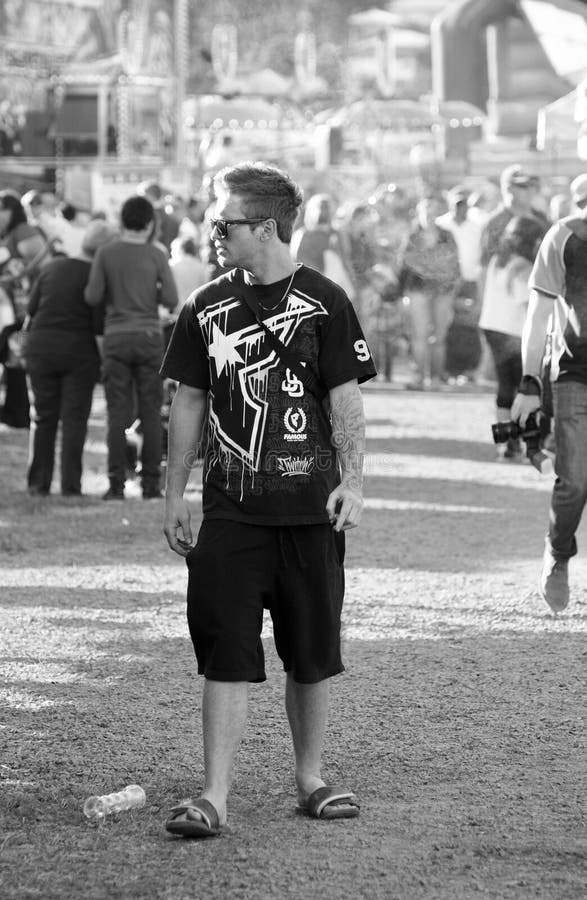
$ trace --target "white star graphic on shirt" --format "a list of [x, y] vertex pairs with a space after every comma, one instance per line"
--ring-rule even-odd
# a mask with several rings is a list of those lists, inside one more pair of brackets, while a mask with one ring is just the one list
[[224, 334], [214, 322], [212, 328], [212, 341], [209, 345], [209, 356], [215, 360], [217, 376], [220, 376], [227, 364], [230, 366], [239, 363], [244, 363], [244, 360], [237, 350], [235, 345], [241, 341], [241, 332], [236, 332], [229, 335]]

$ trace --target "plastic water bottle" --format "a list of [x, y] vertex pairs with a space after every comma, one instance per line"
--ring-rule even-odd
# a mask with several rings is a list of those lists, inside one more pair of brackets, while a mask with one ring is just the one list
[[119, 812], [134, 808], [140, 808], [144, 806], [146, 801], [146, 797], [145, 792], [141, 786], [134, 784], [127, 786], [124, 790], [100, 796], [91, 796], [84, 802], [83, 811], [87, 818], [100, 820], [112, 813]]

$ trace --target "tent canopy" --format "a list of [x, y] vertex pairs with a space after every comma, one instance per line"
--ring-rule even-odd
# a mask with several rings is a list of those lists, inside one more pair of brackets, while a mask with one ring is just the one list
[[577, 85], [587, 77], [587, 4], [578, 0], [559, 0], [555, 3], [544, 0], [520, 0], [521, 9], [543, 48], [552, 66], [557, 74], [571, 83]]

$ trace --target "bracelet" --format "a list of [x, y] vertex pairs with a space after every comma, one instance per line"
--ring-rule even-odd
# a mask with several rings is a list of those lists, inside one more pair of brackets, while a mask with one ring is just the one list
[[543, 383], [539, 376], [529, 375], [524, 375], [521, 380], [518, 391], [521, 394], [525, 395], [542, 397], [543, 389]]

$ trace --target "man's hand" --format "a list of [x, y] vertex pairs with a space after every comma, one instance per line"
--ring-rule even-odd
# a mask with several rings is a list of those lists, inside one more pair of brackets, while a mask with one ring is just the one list
[[326, 510], [335, 531], [340, 532], [356, 527], [359, 523], [362, 514], [364, 503], [362, 495], [359, 490], [348, 484], [342, 483], [332, 491], [327, 501]]
[[182, 497], [173, 496], [166, 498], [166, 505], [164, 523], [164, 533], [171, 549], [182, 557], [186, 557], [193, 544], [193, 539], [191, 527], [191, 517], [187, 503]]
[[529, 395], [518, 393], [515, 398], [511, 410], [511, 417], [513, 421], [518, 422], [524, 430], [528, 416], [541, 407], [541, 400], [539, 396], [535, 395]]

